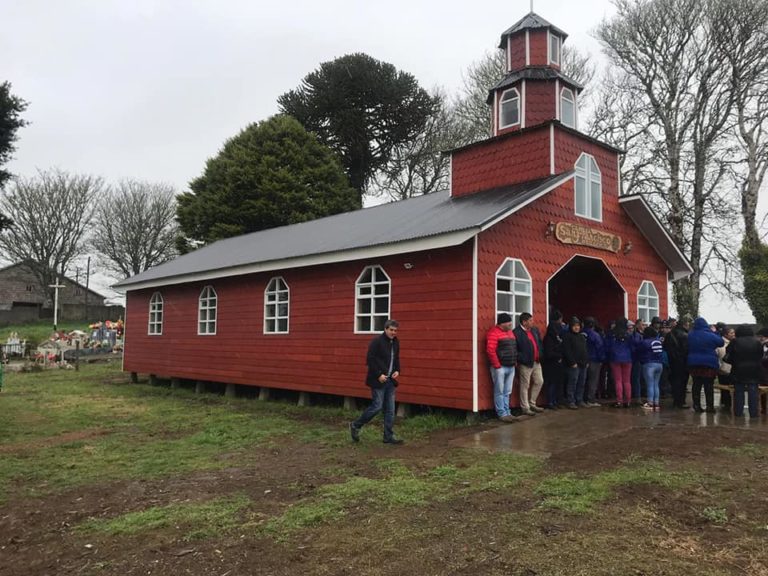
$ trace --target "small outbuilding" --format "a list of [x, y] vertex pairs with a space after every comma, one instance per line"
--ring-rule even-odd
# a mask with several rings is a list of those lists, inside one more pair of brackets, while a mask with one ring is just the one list
[[262, 231], [220, 241], [118, 283], [117, 288], [126, 291], [125, 370], [171, 378], [210, 381], [357, 397], [370, 396], [364, 383], [366, 345], [391, 316], [400, 322], [402, 376], [398, 401], [477, 411], [494, 407], [484, 340], [498, 313], [531, 313], [542, 330], [555, 306], [566, 315], [592, 315], [605, 324], [619, 316], [647, 318], [667, 315], [669, 282], [690, 275], [692, 268], [642, 196], [621, 196], [619, 150], [578, 131], [578, 102], [581, 86], [559, 70], [566, 34], [532, 12], [502, 34], [501, 45], [507, 56], [507, 75], [488, 92], [493, 112], [493, 135], [489, 139], [450, 151], [451, 181], [449, 190], [298, 224]]

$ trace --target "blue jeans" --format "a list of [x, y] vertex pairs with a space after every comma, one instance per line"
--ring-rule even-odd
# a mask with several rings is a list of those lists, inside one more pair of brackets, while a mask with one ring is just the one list
[[749, 414], [751, 418], [757, 418], [759, 413], [759, 399], [758, 384], [754, 382], [747, 383], [735, 381], [734, 386], [734, 412], [735, 416], [743, 416], [744, 406], [744, 393], [746, 388], [748, 395]]
[[663, 368], [663, 364], [659, 363], [646, 363], [642, 365], [642, 371], [644, 380], [645, 380], [647, 392], [647, 403], [653, 405], [659, 405], [659, 384]]
[[395, 413], [395, 387], [392, 380], [388, 380], [381, 388], [371, 388], [372, 398], [372, 402], [359, 418], [352, 423], [355, 428], [360, 429], [369, 422], [380, 412], [384, 409], [384, 440], [390, 440], [394, 438], [393, 428]]
[[494, 404], [496, 413], [499, 418], [510, 415], [509, 399], [512, 392], [515, 373], [515, 366], [503, 366], [497, 369], [492, 367], [491, 372], [494, 388]]
[[587, 370], [587, 366], [578, 366], [574, 367], [566, 367], [567, 385], [567, 391], [568, 403], [571, 405], [584, 405], [584, 392]]

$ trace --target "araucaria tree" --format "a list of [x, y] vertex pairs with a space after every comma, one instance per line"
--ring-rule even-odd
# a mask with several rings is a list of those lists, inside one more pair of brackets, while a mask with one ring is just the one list
[[65, 276], [72, 261], [84, 253], [85, 238], [93, 221], [94, 214], [104, 187], [102, 179], [97, 177], [71, 174], [56, 169], [47, 171], [39, 171], [36, 177], [14, 179], [0, 197], [0, 209], [9, 216], [13, 223], [9, 228], [0, 232], [0, 249], [6, 258], [16, 262], [24, 261], [36, 275], [42, 289], [52, 295], [49, 285], [53, 284], [57, 276]]
[[352, 186], [358, 191], [360, 205], [376, 173], [390, 161], [393, 150], [409, 142], [421, 132], [437, 108], [437, 100], [420, 87], [414, 76], [362, 53], [355, 53], [321, 64], [319, 68], [305, 77], [299, 87], [280, 96], [278, 101], [282, 111], [294, 117], [307, 129], [338, 154]]
[[124, 278], [137, 274], [171, 259], [176, 255], [175, 244], [177, 233], [175, 192], [172, 186], [160, 183], [152, 183], [135, 180], [124, 180], [106, 194], [99, 204], [95, 232], [92, 243], [101, 256], [101, 260], [106, 267]]
[[[17, 130], [27, 124], [21, 117], [21, 113], [27, 108], [27, 103], [11, 93], [11, 84], [3, 81], [0, 85], [0, 191], [12, 175], [1, 167], [11, 159], [17, 137]], [[7, 227], [12, 222], [0, 212], [0, 231]]]
[[177, 217], [185, 242], [176, 245], [182, 250], [189, 249], [190, 243], [208, 243], [220, 239], [279, 226], [306, 221], [359, 208], [358, 198], [333, 152], [305, 130], [296, 119], [283, 115], [278, 115], [262, 122], [250, 125], [228, 141], [216, 157], [208, 160], [204, 174], [190, 183], [190, 191], [177, 196]]

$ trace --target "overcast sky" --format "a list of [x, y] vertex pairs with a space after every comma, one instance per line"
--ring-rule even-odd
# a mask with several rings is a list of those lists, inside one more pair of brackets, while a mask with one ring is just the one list
[[[271, 0], [26, 0], [20, 1], [0, 0], [0, 81], [11, 81], [14, 93], [30, 103], [24, 116], [31, 124], [20, 131], [16, 157], [7, 167], [16, 174], [32, 176], [37, 168], [59, 167], [71, 172], [97, 174], [114, 183], [123, 177], [168, 182], [182, 192], [190, 181], [202, 173], [206, 159], [216, 154], [225, 140], [250, 123], [268, 118], [277, 112], [277, 97], [300, 84], [301, 79], [324, 62], [352, 52], [363, 52], [413, 74], [426, 89], [441, 86], [450, 94], [457, 92], [467, 67], [497, 46], [502, 32], [530, 11], [530, 0], [486, 0], [482, 2], [447, 0], [389, 0], [385, 3], [360, 0], [297, 0], [278, 2]], [[601, 49], [590, 33], [601, 20], [615, 12], [609, 0], [534, 0], [534, 11], [570, 35], [566, 43], [596, 57]], [[738, 319], [751, 317], [743, 308]]]

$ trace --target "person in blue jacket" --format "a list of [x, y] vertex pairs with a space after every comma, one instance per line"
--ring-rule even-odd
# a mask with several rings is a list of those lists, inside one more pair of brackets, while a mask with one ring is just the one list
[[663, 368], [663, 345], [658, 332], [651, 326], [647, 326], [643, 333], [643, 339], [636, 345], [636, 358], [641, 367], [643, 377], [646, 385], [647, 395], [647, 401], [641, 406], [645, 409], [656, 410], [660, 409], [660, 403], [659, 384]]
[[703, 387], [706, 403], [706, 412], [715, 413], [714, 398], [714, 380], [717, 375], [719, 367], [719, 360], [716, 350], [725, 345], [724, 338], [712, 331], [708, 322], [702, 316], [695, 319], [693, 328], [688, 335], [688, 355], [687, 360], [689, 371], [693, 379], [692, 388], [692, 397], [694, 410], [700, 413], [704, 411], [701, 404], [701, 392]]
[[605, 361], [605, 353], [603, 337], [596, 329], [596, 320], [592, 317], [586, 317], [584, 321], [584, 333], [587, 339], [587, 346], [589, 357], [589, 364], [587, 370], [586, 395], [585, 401], [587, 406], [599, 406], [600, 404], [596, 402], [596, 395], [597, 391], [603, 364]]

